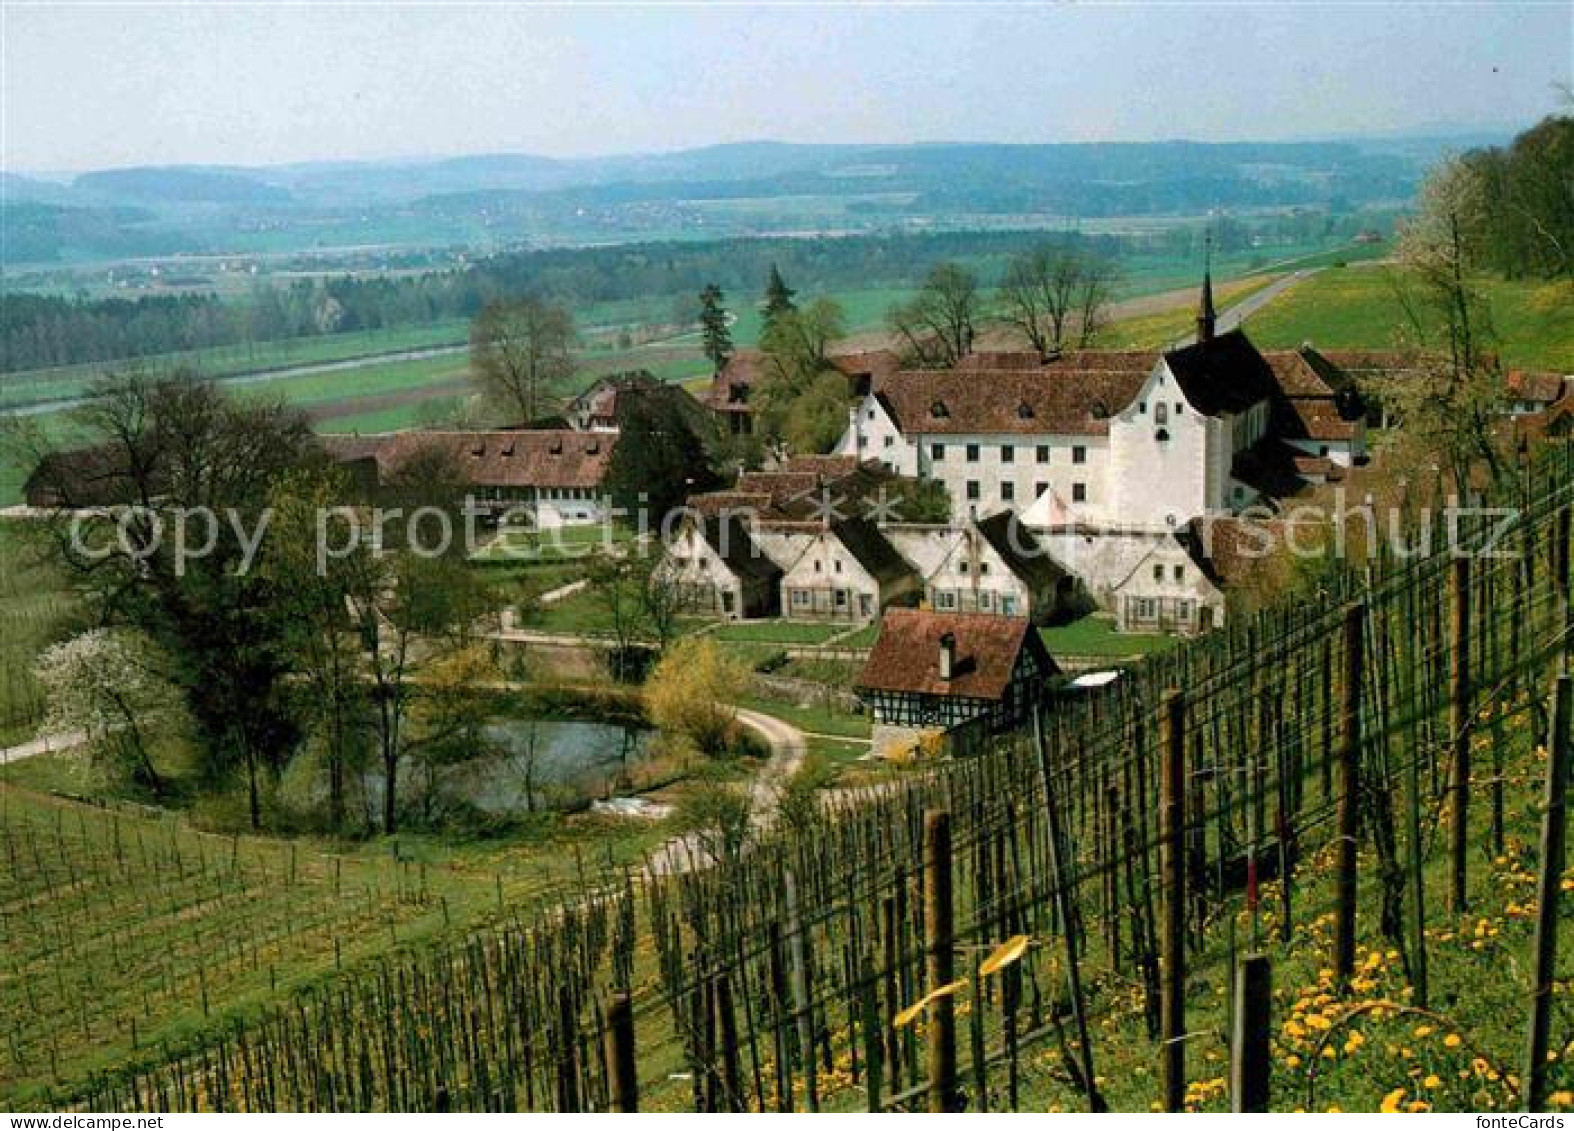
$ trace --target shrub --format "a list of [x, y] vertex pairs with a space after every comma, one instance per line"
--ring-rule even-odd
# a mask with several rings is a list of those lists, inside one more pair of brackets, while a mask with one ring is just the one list
[[670, 737], [687, 737], [700, 752], [713, 756], [728, 752], [734, 718], [733, 704], [745, 693], [750, 673], [744, 663], [707, 637], [689, 637], [675, 643], [656, 666], [645, 688], [646, 709], [653, 723]]

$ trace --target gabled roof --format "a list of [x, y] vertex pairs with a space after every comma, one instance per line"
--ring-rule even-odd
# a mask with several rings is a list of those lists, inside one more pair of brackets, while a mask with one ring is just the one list
[[1345, 371], [1325, 356], [1309, 346], [1303, 346], [1294, 350], [1265, 351], [1262, 355], [1269, 365], [1283, 395], [1290, 398], [1307, 397], [1333, 397], [1351, 388], [1354, 382]]
[[76, 508], [138, 503], [143, 500], [132, 497], [133, 483], [127, 470], [130, 465], [125, 453], [107, 445], [45, 453], [29, 474], [23, 488], [24, 498], [46, 497], [56, 505]]
[[1562, 398], [1567, 387], [1567, 380], [1557, 373], [1514, 370], [1505, 375], [1505, 386], [1512, 399], [1535, 402], [1550, 405]]
[[1110, 418], [1132, 401], [1150, 374], [1156, 355], [1087, 354], [1028, 369], [909, 370], [895, 373], [875, 386], [875, 395], [900, 430], [909, 434], [1020, 434], [1107, 435]]
[[1237, 413], [1271, 397], [1278, 391], [1278, 384], [1268, 363], [1241, 331], [1235, 330], [1198, 343], [1165, 353], [1164, 358], [1187, 400], [1198, 412], [1208, 416]]
[[878, 349], [873, 350], [832, 353], [827, 360], [832, 367], [853, 379], [865, 378], [878, 380], [901, 368], [900, 358], [894, 351]]
[[978, 521], [974, 525], [980, 535], [998, 555], [1008, 570], [1035, 588], [1051, 588], [1069, 574], [1048, 552], [1014, 512], [1007, 510]]
[[731, 516], [704, 517], [697, 525], [700, 535], [732, 572], [740, 578], [751, 578], [774, 584], [782, 577], [782, 569], [761, 551], [750, 534], [747, 525], [739, 518]]
[[[958, 614], [893, 608], [884, 614], [878, 636], [856, 685], [861, 690], [997, 701], [1004, 697], [1023, 652], [1034, 654], [1042, 676], [1054, 675], [1058, 670], [1035, 630], [1026, 619], [985, 614]], [[939, 658], [942, 638], [949, 634], [954, 643], [952, 679], [940, 679]]]
[[471, 487], [596, 488], [603, 482], [617, 438], [613, 435], [565, 430], [533, 431], [445, 432], [401, 432], [372, 437], [321, 437], [322, 446], [334, 460], [345, 463], [375, 459], [380, 480], [385, 480], [417, 453], [435, 449], [449, 453]]
[[873, 522], [863, 518], [850, 518], [834, 524], [829, 528], [830, 535], [837, 539], [866, 572], [883, 586], [906, 577], [916, 576], [912, 566], [891, 544]]
[[760, 523], [810, 522], [825, 518], [828, 508], [850, 516], [861, 511], [861, 504], [898, 478], [895, 474], [876, 462], [859, 460], [856, 456], [795, 456], [773, 471], [744, 472], [731, 490], [692, 495], [687, 504], [701, 514], [716, 514], [724, 510], [747, 511]]
[[754, 350], [738, 350], [729, 359], [724, 367], [714, 375], [711, 386], [704, 395], [703, 400], [714, 412], [752, 412], [750, 396], [752, 388], [759, 383], [762, 375], [763, 355]]
[[1355, 438], [1359, 420], [1346, 418], [1338, 403], [1332, 398], [1299, 397], [1283, 400], [1275, 405], [1275, 428], [1284, 438], [1317, 441], [1349, 441]]

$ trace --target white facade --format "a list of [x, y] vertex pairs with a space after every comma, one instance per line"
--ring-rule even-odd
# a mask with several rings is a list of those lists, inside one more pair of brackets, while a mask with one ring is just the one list
[[939, 612], [979, 612], [1010, 616], [1032, 616], [1033, 596], [1026, 584], [991, 545], [974, 530], [938, 527], [890, 528], [885, 532], [892, 545], [914, 566], [923, 582], [924, 599], [929, 608]]
[[1109, 510], [1109, 438], [1101, 435], [1064, 435], [1041, 433], [903, 434], [876, 395], [869, 395], [850, 414], [849, 425], [834, 453], [878, 460], [898, 474], [943, 483], [950, 495], [953, 519], [961, 521], [1009, 510], [1026, 515], [1037, 503], [1041, 509], [1056, 498], [1079, 514], [1103, 520]]
[[1120, 631], [1194, 634], [1222, 626], [1225, 613], [1224, 595], [1179, 542], [1173, 538], [1165, 538], [1152, 546], [1128, 576], [1113, 587], [1111, 604], [1116, 615], [1116, 625]]
[[781, 615], [790, 619], [824, 619], [866, 621], [878, 615], [882, 606], [881, 584], [865, 569], [832, 532], [826, 530], [812, 536], [792, 567], [786, 571], [781, 583]]
[[1359, 455], [1364, 455], [1364, 421], [1355, 421], [1355, 434], [1351, 440], [1313, 439], [1293, 439], [1285, 441], [1298, 451], [1310, 456], [1326, 458], [1336, 465], [1346, 468], [1353, 467]]
[[687, 523], [682, 530], [669, 544], [659, 567], [662, 579], [676, 586], [684, 596], [689, 607], [713, 611], [728, 617], [742, 616], [747, 608], [742, 581], [693, 523]]

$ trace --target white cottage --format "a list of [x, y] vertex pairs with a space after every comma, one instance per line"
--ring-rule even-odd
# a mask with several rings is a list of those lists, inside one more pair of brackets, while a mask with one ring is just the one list
[[781, 581], [781, 608], [787, 618], [857, 622], [871, 620], [889, 605], [916, 603], [922, 582], [909, 562], [902, 557], [874, 524], [865, 519], [851, 519], [827, 525], [807, 536], [806, 544]]

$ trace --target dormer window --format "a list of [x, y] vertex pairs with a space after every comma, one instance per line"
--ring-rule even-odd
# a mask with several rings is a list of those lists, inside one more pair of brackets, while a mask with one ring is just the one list
[[1031, 419], [1036, 415], [1031, 405], [1024, 401], [1020, 403], [1017, 408], [1017, 415], [1019, 419]]
[[503, 447], [500, 454], [504, 457], [511, 457], [515, 454], [516, 448], [516, 443], [511, 441], [504, 447]]
[[1096, 399], [1092, 404], [1090, 408], [1090, 414], [1094, 420], [1106, 420], [1110, 415], [1110, 411], [1106, 402], [1101, 399]]
[[561, 454], [563, 450], [563, 444], [561, 439], [554, 439], [549, 446], [549, 453], [555, 455]]
[[930, 405], [930, 414], [933, 418], [940, 419], [949, 417], [949, 410], [942, 400], [937, 399]]

